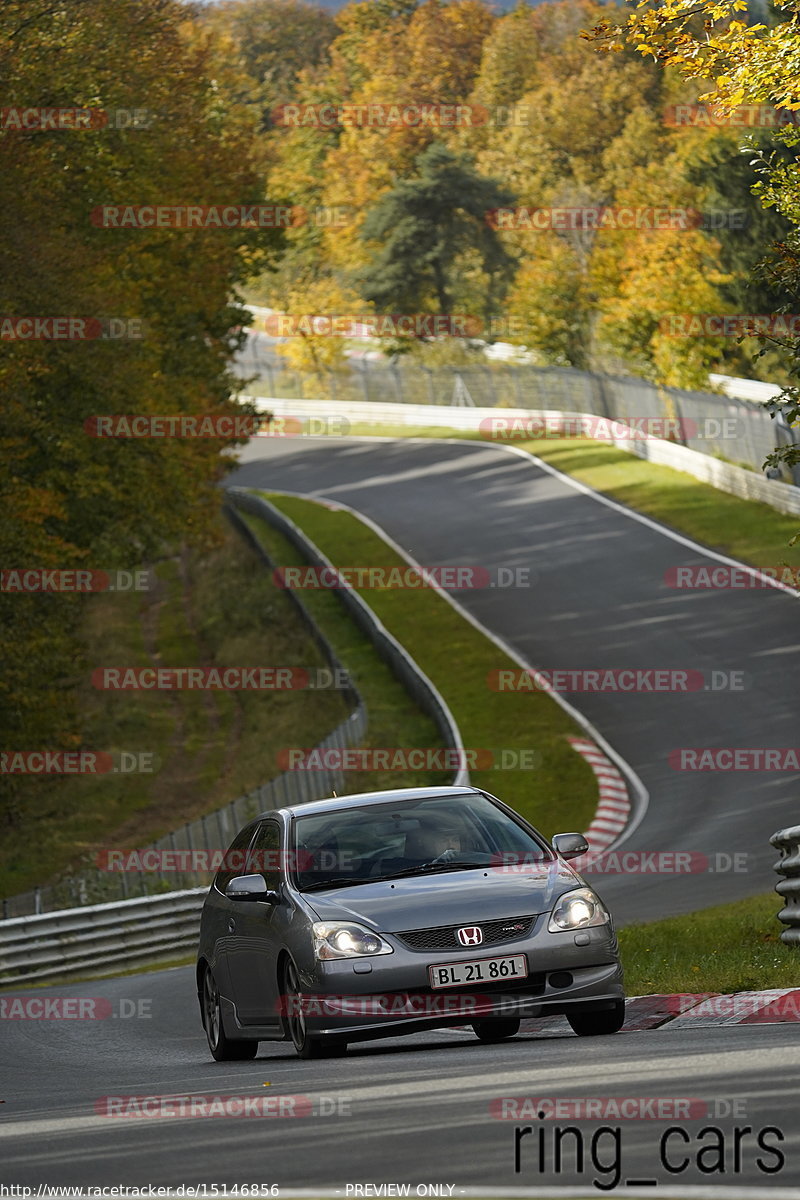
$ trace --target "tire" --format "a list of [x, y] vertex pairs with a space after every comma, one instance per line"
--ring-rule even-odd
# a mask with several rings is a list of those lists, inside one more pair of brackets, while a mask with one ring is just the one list
[[486, 1043], [496, 1043], [514, 1036], [519, 1032], [520, 1024], [520, 1018], [495, 1018], [473, 1023], [472, 1027], [474, 1032], [480, 1041]]
[[617, 1033], [623, 1025], [625, 1018], [625, 1003], [623, 999], [615, 1002], [613, 1008], [571, 1013], [567, 1013], [567, 1019], [574, 1032], [580, 1036], [597, 1036]]
[[212, 971], [207, 967], [203, 976], [202, 995], [202, 1005], [203, 1023], [212, 1057], [218, 1062], [249, 1060], [255, 1058], [259, 1044], [257, 1040], [228, 1038], [223, 1027], [219, 993]]
[[282, 993], [286, 1007], [285, 1028], [298, 1056], [302, 1059], [318, 1059], [328, 1057], [342, 1057], [346, 1052], [347, 1046], [346, 1042], [312, 1037], [308, 1032], [301, 1006], [302, 996], [298, 972], [293, 960], [289, 958], [284, 963]]

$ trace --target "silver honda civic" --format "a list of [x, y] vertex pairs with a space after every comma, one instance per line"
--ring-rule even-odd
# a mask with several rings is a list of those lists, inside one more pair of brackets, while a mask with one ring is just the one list
[[394, 790], [328, 799], [265, 813], [243, 829], [229, 848], [203, 906], [197, 968], [198, 999], [211, 1053], [217, 1061], [254, 1058], [261, 1040], [291, 1041], [301, 1058], [342, 1055], [349, 1043], [447, 1026], [470, 1026], [481, 1041], [497, 1041], [517, 1034], [521, 1018], [562, 1013], [579, 1036], [616, 1033], [625, 1019], [622, 974], [613, 922], [600, 897], [568, 863], [589, 849], [582, 834], [562, 833], [549, 842], [504, 802], [473, 786]]

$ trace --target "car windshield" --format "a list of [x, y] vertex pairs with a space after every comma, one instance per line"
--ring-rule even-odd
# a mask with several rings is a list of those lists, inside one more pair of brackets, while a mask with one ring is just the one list
[[548, 848], [481, 793], [450, 797], [430, 797], [391, 804], [366, 805], [295, 818], [295, 860], [298, 885], [301, 890], [321, 890], [326, 887], [353, 886], [387, 879], [488, 867], [515, 866], [551, 860]]

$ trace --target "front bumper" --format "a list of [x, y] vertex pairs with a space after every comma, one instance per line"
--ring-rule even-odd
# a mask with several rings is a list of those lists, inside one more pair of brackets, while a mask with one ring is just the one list
[[[395, 953], [375, 958], [317, 961], [304, 973], [301, 969], [303, 1014], [310, 1034], [352, 1041], [395, 1036], [445, 1026], [463, 1025], [482, 1020], [563, 1014], [569, 1010], [610, 1007], [624, 997], [622, 971], [615, 934], [608, 925], [566, 933], [547, 933], [547, 916], [538, 918], [530, 934], [523, 939], [470, 951], [411, 951], [389, 935]], [[529, 976], [513, 984], [505, 980], [432, 990], [427, 967], [470, 959], [499, 958], [525, 954]]]

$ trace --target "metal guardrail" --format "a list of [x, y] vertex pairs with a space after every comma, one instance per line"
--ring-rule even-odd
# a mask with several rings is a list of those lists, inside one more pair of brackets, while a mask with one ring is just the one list
[[207, 889], [201, 888], [112, 903], [66, 909], [50, 913], [11, 919], [0, 924], [0, 984], [23, 983], [74, 974], [100, 974], [124, 962], [133, 965], [178, 957], [193, 951], [198, 941], [200, 913]]
[[[465, 764], [464, 747], [458, 727], [452, 714], [442, 695], [399, 642], [391, 635], [372, 610], [353, 588], [343, 587], [334, 591], [355, 622], [409, 693], [421, 710], [432, 718], [440, 732], [445, 746], [455, 751], [461, 763], [453, 780], [454, 785], [469, 784], [469, 774]], [[335, 566], [293, 522], [269, 502], [247, 490], [233, 487], [226, 492], [230, 502], [242, 510], [267, 521], [296, 547], [310, 564], [335, 571]]]
[[781, 856], [774, 866], [775, 871], [783, 877], [774, 890], [784, 899], [784, 907], [778, 914], [778, 920], [788, 927], [781, 932], [781, 940], [786, 944], [800, 946], [800, 826], [794, 826], [779, 831], [772, 835], [769, 842], [779, 851]]

